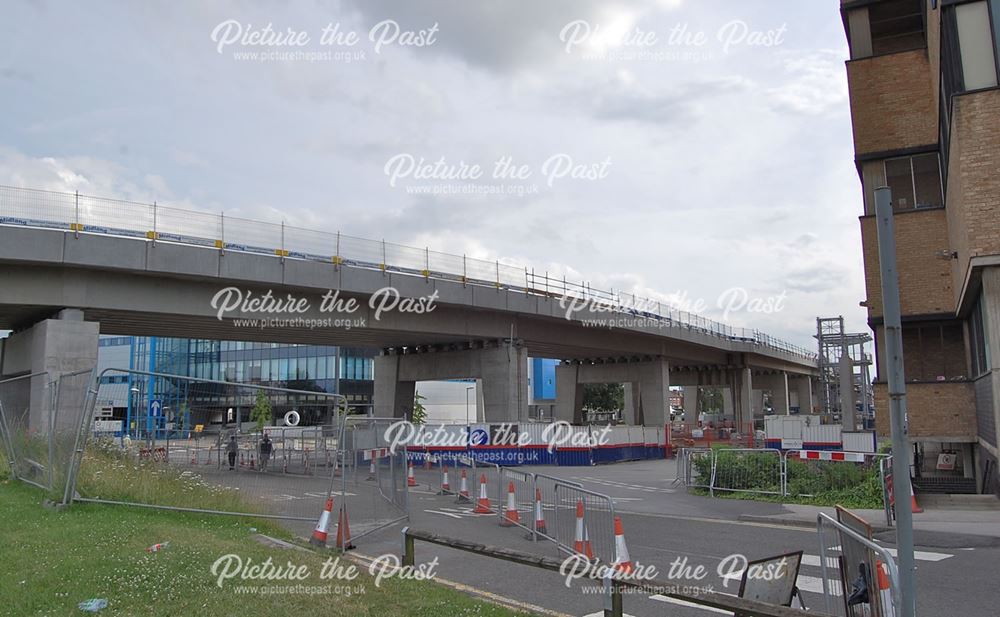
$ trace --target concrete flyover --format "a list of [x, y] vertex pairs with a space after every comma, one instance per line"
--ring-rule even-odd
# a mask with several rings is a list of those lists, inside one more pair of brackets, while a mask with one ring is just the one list
[[[75, 224], [40, 224], [34, 219], [3, 217], [10, 204], [0, 191], [0, 328], [16, 331], [2, 346], [0, 376], [16, 375], [35, 370], [66, 371], [94, 361], [99, 333], [378, 347], [384, 350], [375, 363], [375, 404], [378, 415], [403, 416], [412, 404], [412, 384], [425, 379], [481, 378], [487, 422], [527, 419], [527, 356], [563, 359], [559, 370], [559, 418], [579, 420], [578, 384], [602, 381], [630, 384], [630, 419], [639, 424], [662, 425], [668, 417], [668, 385], [714, 385], [731, 388], [735, 417], [750, 419], [753, 375], [775, 375], [787, 407], [787, 382], [818, 375], [814, 356], [751, 331], [736, 331], [694, 316], [637, 310], [632, 305], [609, 312], [609, 300], [600, 298], [567, 317], [563, 296], [583, 296], [576, 290], [526, 276], [524, 286], [437, 273], [343, 259], [338, 237], [337, 253], [321, 261], [280, 248], [268, 254], [223, 242], [196, 243], [181, 237], [167, 242], [161, 233], [133, 234]], [[237, 288], [244, 297], [293, 297], [308, 304], [291, 315], [233, 310], [220, 317], [212, 299], [227, 287]], [[377, 316], [369, 301], [388, 287], [406, 298], [436, 297], [432, 313], [389, 311]], [[331, 289], [359, 304], [355, 311], [324, 311], [322, 299]], [[239, 323], [244, 318], [290, 318], [282, 323]]]

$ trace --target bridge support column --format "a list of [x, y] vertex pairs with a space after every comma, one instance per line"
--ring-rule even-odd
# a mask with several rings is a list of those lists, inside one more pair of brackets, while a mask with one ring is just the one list
[[746, 423], [753, 422], [753, 410], [752, 406], [753, 392], [753, 379], [750, 367], [745, 367], [732, 370], [729, 375], [730, 385], [730, 390], [733, 394], [734, 410], [734, 420], [738, 426], [742, 427]]
[[790, 389], [795, 392], [797, 400], [797, 404], [800, 414], [811, 414], [813, 410], [812, 397], [813, 399], [812, 378], [807, 375], [793, 375], [788, 378]]
[[754, 384], [764, 390], [769, 390], [771, 394], [771, 403], [773, 411], [776, 415], [789, 415], [789, 387], [787, 373], [783, 372], [773, 374], [759, 375], [754, 378]]
[[527, 419], [527, 351], [520, 342], [490, 341], [468, 349], [440, 349], [421, 346], [401, 352], [397, 350], [387, 350], [375, 360], [375, 412], [378, 417], [408, 417], [412, 409], [416, 382], [423, 381], [475, 378], [482, 392], [485, 422], [515, 422]]
[[683, 389], [683, 400], [684, 418], [685, 422], [698, 422], [698, 407], [699, 387], [695, 386], [685, 386]]
[[620, 383], [626, 385], [626, 419], [631, 414], [636, 425], [663, 426], [669, 417], [669, 364], [662, 358], [594, 363], [565, 363], [556, 367], [557, 398], [556, 419], [577, 424], [583, 422], [583, 384]]
[[[555, 419], [573, 424], [582, 424], [583, 420], [582, 406], [583, 402], [583, 383], [579, 380], [580, 364], [565, 363], [556, 366], [556, 390]], [[626, 394], [626, 407], [632, 406], [634, 411], [636, 391], [628, 388]]]
[[[28, 409], [27, 429], [46, 434], [50, 429], [48, 382], [57, 380], [63, 374], [93, 370], [97, 363], [100, 328], [99, 323], [84, 321], [83, 312], [75, 309], [65, 309], [59, 312], [57, 318], [40, 321], [29, 329], [17, 332], [0, 342], [0, 379], [33, 373], [48, 372], [47, 379], [32, 379]], [[71, 429], [79, 418], [79, 410], [83, 404], [83, 400], [69, 400], [82, 392], [66, 392], [64, 398], [60, 398], [60, 407], [65, 406], [66, 413], [56, 413], [56, 426], [61, 428], [64, 420]], [[12, 411], [5, 406], [5, 411]]]

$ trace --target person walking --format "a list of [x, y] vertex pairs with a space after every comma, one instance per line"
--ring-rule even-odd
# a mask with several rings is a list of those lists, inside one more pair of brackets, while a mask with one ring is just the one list
[[235, 434], [230, 436], [230, 439], [227, 445], [226, 450], [228, 456], [229, 468], [231, 471], [235, 469], [235, 464], [238, 452], [238, 443]]
[[259, 472], [265, 472], [270, 458], [273, 451], [273, 444], [270, 439], [268, 434], [265, 432], [263, 438], [259, 445]]

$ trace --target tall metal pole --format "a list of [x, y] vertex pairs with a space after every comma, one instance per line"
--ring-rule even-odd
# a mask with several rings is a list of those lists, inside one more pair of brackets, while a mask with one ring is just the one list
[[897, 613], [898, 617], [914, 617], [916, 613], [912, 515], [910, 504], [911, 486], [909, 471], [910, 446], [908, 436], [899, 293], [891, 188], [881, 187], [875, 190], [877, 228], [885, 336], [885, 370], [887, 375], [893, 457], [893, 484], [895, 497], [897, 524], [896, 532], [902, 604]]

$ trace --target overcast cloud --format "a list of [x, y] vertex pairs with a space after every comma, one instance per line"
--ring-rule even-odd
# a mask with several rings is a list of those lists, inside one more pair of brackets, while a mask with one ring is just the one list
[[[263, 219], [517, 263], [663, 299], [703, 299], [708, 317], [723, 317], [716, 298], [735, 286], [758, 298], [785, 296], [781, 314], [733, 312], [725, 316], [732, 325], [755, 327], [812, 348], [815, 316], [844, 314], [852, 330], [865, 330], [859, 224], [860, 186], [852, 161], [851, 130], [844, 65], [848, 53], [836, 1], [704, 0], [590, 1], [344, 0], [337, 2], [5, 3], [0, 22], [0, 183], [114, 196]], [[428, 182], [404, 177], [392, 187], [385, 166], [398, 155], [484, 167], [488, 175], [502, 156], [533, 171], [527, 182], [540, 190], [522, 196], [413, 194], [408, 188]], [[230, 19], [241, 28], [306, 31], [312, 42], [300, 48], [222, 45], [212, 32]], [[386, 44], [376, 52], [368, 32], [385, 19], [405, 31], [434, 30], [432, 45]], [[343, 53], [339, 60], [240, 60], [234, 53], [277, 49]], [[557, 155], [589, 170], [605, 170], [594, 180], [563, 178], [547, 183], [542, 164]], [[331, 23], [362, 38], [355, 46], [321, 46], [320, 34]], [[566, 27], [574, 22], [602, 32], [567, 50]], [[654, 34], [658, 43], [642, 48], [619, 41], [622, 34]], [[601, 59], [597, 53], [658, 52], [656, 57]]]

